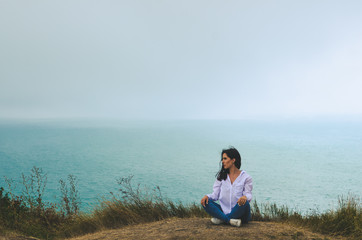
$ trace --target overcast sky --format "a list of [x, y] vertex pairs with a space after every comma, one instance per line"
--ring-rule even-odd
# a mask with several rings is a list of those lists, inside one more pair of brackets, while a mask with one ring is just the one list
[[218, 119], [289, 118], [331, 116], [362, 116], [362, 1], [341, 0], [265, 1], [161, 0], [103, 0], [97, 1], [85, 0], [33, 1], [0, 0], [0, 118], [110, 118], [133, 119]]

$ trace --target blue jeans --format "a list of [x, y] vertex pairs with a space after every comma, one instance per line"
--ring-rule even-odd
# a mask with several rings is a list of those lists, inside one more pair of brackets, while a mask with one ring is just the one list
[[222, 210], [220, 205], [212, 200], [209, 199], [208, 202], [205, 207], [203, 207], [207, 213], [211, 215], [211, 216], [222, 220], [227, 223], [229, 223], [230, 219], [241, 219], [243, 224], [247, 223], [251, 220], [251, 216], [250, 205], [248, 201], [243, 205], [240, 206], [237, 204], [232, 208], [230, 213], [229, 214], [225, 214]]

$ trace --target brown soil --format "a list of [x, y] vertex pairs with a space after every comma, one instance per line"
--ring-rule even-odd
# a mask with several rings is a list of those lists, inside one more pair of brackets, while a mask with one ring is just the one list
[[73, 240], [103, 240], [126, 239], [148, 240], [152, 239], [220, 239], [227, 240], [236, 239], [240, 240], [245, 239], [251, 240], [278, 239], [296, 239], [300, 240], [305, 239], [312, 240], [322, 240], [347, 239], [341, 237], [322, 235], [323, 234], [314, 233], [306, 229], [289, 225], [285, 223], [267, 222], [258, 222], [254, 221], [239, 228], [228, 225], [214, 225], [211, 223], [209, 218], [187, 218], [183, 219], [177, 218], [172, 218], [164, 220], [150, 223], [147, 223], [127, 226], [119, 229], [109, 230], [105, 230], [100, 232], [70, 239]]

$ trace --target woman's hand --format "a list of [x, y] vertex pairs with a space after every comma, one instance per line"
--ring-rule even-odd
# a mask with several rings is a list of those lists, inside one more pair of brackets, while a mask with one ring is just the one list
[[209, 199], [207, 195], [205, 195], [201, 200], [201, 205], [205, 207], [206, 205], [207, 203], [208, 205], [208, 201]]
[[239, 206], [240, 206], [245, 204], [247, 200], [246, 196], [243, 196], [239, 198], [237, 202]]

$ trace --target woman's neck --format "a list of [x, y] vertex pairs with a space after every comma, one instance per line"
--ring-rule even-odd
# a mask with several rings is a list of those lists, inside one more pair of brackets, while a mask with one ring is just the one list
[[234, 166], [232, 166], [229, 170], [229, 174], [232, 175], [236, 175], [240, 174], [241, 171], [237, 168]]

